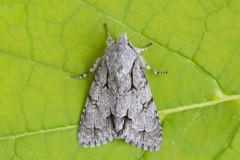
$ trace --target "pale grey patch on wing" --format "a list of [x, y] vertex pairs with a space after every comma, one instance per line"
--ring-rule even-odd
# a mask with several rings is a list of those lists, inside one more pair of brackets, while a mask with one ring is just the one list
[[121, 134], [120, 133], [119, 137], [125, 139], [126, 142], [130, 143], [135, 146], [144, 150], [154, 151], [159, 149], [162, 139], [161, 129], [159, 119], [157, 113], [156, 107], [153, 101], [152, 95], [149, 87], [139, 60], [136, 60], [133, 67], [133, 83], [135, 87], [131, 93], [132, 103], [130, 108], [129, 108], [127, 116], [125, 118], [125, 124]]
[[105, 61], [103, 60], [100, 65], [95, 77], [95, 79], [90, 90], [81, 118], [80, 125], [78, 133], [78, 141], [81, 146], [87, 147], [98, 146], [112, 140], [115, 135], [116, 135], [112, 120], [110, 108], [113, 104], [112, 105], [113, 100], [111, 98], [111, 93], [108, 92], [107, 83], [107, 70]]

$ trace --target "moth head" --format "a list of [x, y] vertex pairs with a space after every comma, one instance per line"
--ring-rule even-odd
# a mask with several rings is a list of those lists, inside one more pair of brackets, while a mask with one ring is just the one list
[[123, 45], [127, 45], [128, 43], [128, 39], [126, 33], [122, 33], [116, 40], [116, 44]]

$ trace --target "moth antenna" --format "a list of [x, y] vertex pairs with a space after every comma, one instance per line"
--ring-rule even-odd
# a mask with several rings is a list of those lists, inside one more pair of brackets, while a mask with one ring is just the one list
[[106, 43], [108, 47], [113, 43], [111, 42], [113, 42], [111, 37], [110, 32], [106, 23], [104, 23], [105, 28], [107, 36], [107, 38]]

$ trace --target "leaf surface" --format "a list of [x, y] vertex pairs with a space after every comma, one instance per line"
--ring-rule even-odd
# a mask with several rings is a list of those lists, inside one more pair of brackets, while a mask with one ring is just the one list
[[[121, 160], [184, 159], [240, 159], [240, 132], [239, 128], [240, 112], [240, 25], [240, 2], [236, 0], [209, 0], [190, 1], [186, 0], [167, 1], [163, 0], [144, 1], [130, 0], [117, 1], [101, 0], [67, 0], [50, 1], [34, 0], [5, 0], [0, 2], [0, 157], [4, 160], [12, 159], [17, 160], [51, 160], [62, 159], [74, 160], [78, 159], [99, 160], [108, 160], [116, 159]], [[107, 23], [114, 38], [118, 36], [125, 31], [133, 45], [140, 47], [152, 42], [152, 46], [142, 54], [150, 66], [157, 70], [170, 72], [169, 74], [160, 77], [148, 71], [145, 72], [162, 122], [163, 142], [159, 151], [155, 152], [144, 151], [130, 145], [121, 140], [114, 140], [108, 144], [92, 148], [83, 148], [78, 146], [76, 138], [78, 125], [81, 113], [92, 82], [88, 79], [77, 80], [69, 78], [70, 75], [84, 73], [91, 67], [96, 59], [104, 53], [106, 37], [103, 23]]]

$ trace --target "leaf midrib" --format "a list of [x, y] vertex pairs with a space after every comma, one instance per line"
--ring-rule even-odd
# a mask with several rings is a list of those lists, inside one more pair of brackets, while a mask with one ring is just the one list
[[[197, 108], [211, 106], [220, 103], [233, 100], [240, 100], [240, 95], [232, 95], [230, 96], [226, 96], [220, 99], [215, 100], [211, 101], [207, 101], [202, 103], [198, 103], [184, 106], [180, 106], [175, 108], [162, 110], [163, 111], [158, 111], [158, 114], [165, 115], [174, 113], [179, 112], [185, 111], [186, 110], [195, 109]], [[65, 130], [74, 129], [78, 127], [78, 124], [74, 125], [70, 125], [62, 127], [58, 127], [49, 129], [41, 130], [32, 132], [28, 132], [20, 134], [13, 135], [0, 137], [0, 141], [11, 139], [15, 139], [23, 137], [30, 136], [38, 134], [43, 134], [51, 132], [55, 132]]]
[[221, 98], [216, 100], [208, 101], [202, 103], [198, 103], [187, 105], [177, 107], [163, 110], [162, 111], [158, 111], [158, 114], [165, 115], [177, 112], [179, 112], [192, 109], [204, 107], [213, 105], [227, 101], [235, 100], [239, 100], [240, 99], [240, 95], [233, 95], [229, 96], [225, 96]]

